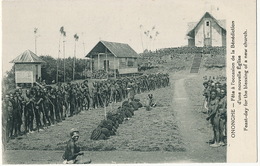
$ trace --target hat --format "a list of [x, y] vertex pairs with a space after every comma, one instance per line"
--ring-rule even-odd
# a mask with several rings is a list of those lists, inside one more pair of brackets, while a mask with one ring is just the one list
[[77, 129], [73, 128], [70, 130], [70, 135], [73, 139], [73, 137], [79, 136], [79, 131]]
[[206, 80], [204, 83], [203, 81], [203, 85], [208, 85], [208, 82]]

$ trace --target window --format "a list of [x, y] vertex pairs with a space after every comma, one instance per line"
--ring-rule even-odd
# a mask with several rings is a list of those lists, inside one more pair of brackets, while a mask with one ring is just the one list
[[126, 62], [125, 58], [121, 58], [119, 59], [120, 67], [125, 67], [126, 66]]
[[130, 60], [129, 59], [127, 66], [129, 67], [133, 67], [134, 65], [134, 61]]
[[206, 21], [206, 26], [209, 26], [209, 21]]

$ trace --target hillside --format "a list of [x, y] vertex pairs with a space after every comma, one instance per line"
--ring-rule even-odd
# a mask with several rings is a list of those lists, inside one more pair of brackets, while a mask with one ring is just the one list
[[173, 71], [174, 72], [182, 70], [189, 70], [191, 67], [193, 61], [194, 55], [199, 54], [202, 56], [201, 68], [209, 69], [210, 68], [224, 68], [226, 65], [226, 48], [224, 47], [176, 47], [174, 48], [166, 48], [158, 50], [154, 52], [151, 52], [140, 54], [141, 58], [139, 60], [139, 64], [140, 68], [143, 67], [147, 67], [152, 68], [148, 71], [153, 72], [157, 72], [155, 71], [164, 72], [169, 72]]

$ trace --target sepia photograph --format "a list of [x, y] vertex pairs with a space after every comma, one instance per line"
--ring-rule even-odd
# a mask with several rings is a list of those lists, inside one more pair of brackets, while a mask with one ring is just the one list
[[[131, 0], [37, 0], [2, 0], [2, 7], [2, 113], [2, 135], [2, 164], [136, 164], [191, 163], [226, 163], [228, 159], [228, 148], [233, 146], [230, 137], [238, 138], [238, 121], [235, 128], [235, 114], [228, 115], [235, 112], [228, 104], [232, 105], [233, 97], [236, 104], [245, 102], [235, 99], [236, 95], [232, 96], [231, 85], [237, 88], [235, 78], [229, 82], [229, 72], [240, 72], [227, 65], [230, 53], [229, 49], [239, 43], [232, 40], [232, 31], [238, 23], [230, 20], [231, 3], [213, 0]], [[245, 74], [249, 73], [243, 61], [239, 67], [245, 67]], [[239, 94], [252, 96], [250, 90]], [[249, 116], [249, 127], [253, 123]], [[251, 108], [244, 108], [251, 114]], [[248, 29], [249, 37], [252, 32]]]

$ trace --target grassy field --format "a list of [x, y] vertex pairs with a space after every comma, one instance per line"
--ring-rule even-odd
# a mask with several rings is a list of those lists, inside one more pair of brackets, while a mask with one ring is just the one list
[[[171, 94], [169, 93], [170, 87], [158, 89], [152, 92], [156, 96], [156, 100], [159, 106], [154, 108], [150, 111], [146, 111], [144, 107], [136, 111], [134, 116], [129, 120], [124, 122], [119, 127], [116, 135], [111, 137], [107, 140], [95, 141], [89, 139], [92, 131], [104, 117], [104, 109], [100, 108], [82, 112], [78, 115], [68, 118], [63, 122], [48, 128], [44, 131], [25, 135], [10, 141], [7, 146], [8, 149], [31, 150], [63, 150], [69, 137], [68, 133], [71, 128], [79, 128], [81, 136], [79, 140], [79, 144], [82, 148], [82, 150], [92, 151], [107, 150], [121, 150], [144, 151], [183, 151], [182, 141], [180, 137], [177, 123], [174, 119], [174, 110], [172, 110], [170, 106], [171, 100]], [[138, 98], [144, 103], [148, 93], [144, 93], [136, 96]], [[121, 103], [116, 103], [116, 104], [107, 108], [108, 111], [112, 111], [118, 107]]]
[[[203, 69], [197, 74], [189, 74], [189, 70], [185, 70], [170, 73], [171, 79], [171, 83], [169, 87], [158, 89], [151, 92], [159, 105], [150, 111], [146, 111], [145, 108], [140, 108], [130, 120], [124, 122], [119, 127], [115, 136], [110, 137], [108, 140], [98, 141], [89, 140], [92, 131], [104, 117], [104, 109], [102, 108], [85, 111], [64, 121], [41, 132], [25, 135], [10, 141], [7, 145], [7, 149], [5, 156], [6, 163], [20, 164], [23, 163], [33, 164], [38, 163], [42, 164], [55, 163], [61, 163], [61, 156], [64, 150], [64, 147], [69, 138], [69, 129], [77, 127], [80, 131], [80, 135], [79, 144], [88, 156], [92, 159], [93, 163], [153, 163], [176, 162], [226, 162], [226, 147], [212, 148], [205, 142], [212, 138], [212, 129], [209, 123], [205, 119], [207, 115], [202, 113], [203, 109], [202, 104], [203, 98], [202, 94], [203, 88], [202, 84], [205, 76], [225, 76], [225, 68], [223, 69]], [[106, 111], [113, 111], [122, 103], [117, 103], [108, 107]], [[144, 93], [136, 96], [144, 103], [148, 93]], [[36, 158], [31, 157], [32, 153]]]

